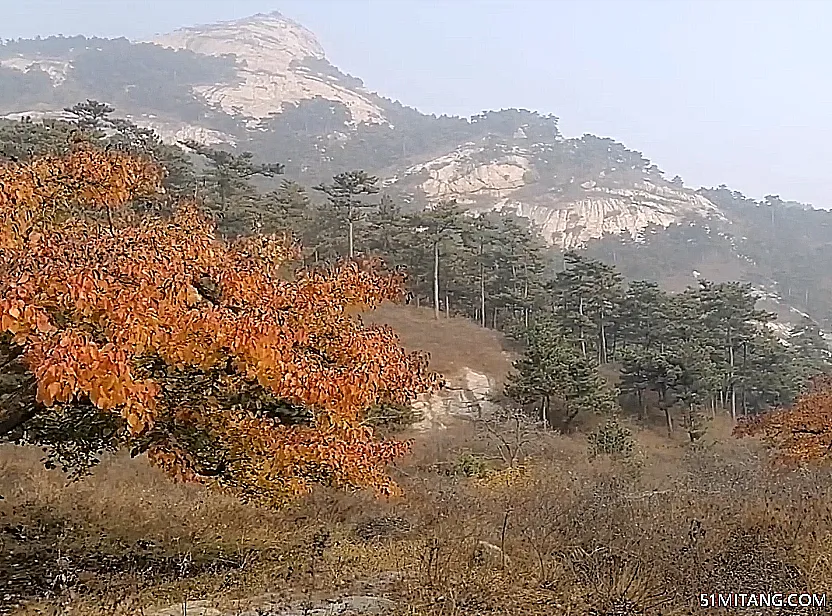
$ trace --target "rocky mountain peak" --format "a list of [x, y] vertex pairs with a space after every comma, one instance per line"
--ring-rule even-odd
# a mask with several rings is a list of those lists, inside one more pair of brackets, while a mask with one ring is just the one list
[[249, 68], [273, 68], [279, 64], [287, 68], [293, 60], [311, 57], [319, 59], [325, 59], [324, 50], [313, 33], [301, 25], [277, 12], [257, 14], [240, 19], [182, 28], [155, 38], [152, 42], [177, 49], [185, 48], [195, 52], [211, 55], [233, 54], [245, 62]]
[[318, 97], [344, 104], [348, 109], [354, 122], [381, 123], [385, 121], [383, 111], [366, 91], [329, 64], [322, 46], [312, 32], [278, 12], [256, 14], [242, 19], [180, 29], [154, 38], [151, 42], [175, 49], [187, 49], [197, 53], [215, 56], [234, 55], [238, 63], [238, 83], [223, 83], [200, 87], [198, 91], [227, 111], [240, 113], [253, 118], [264, 118], [283, 109], [284, 105]]

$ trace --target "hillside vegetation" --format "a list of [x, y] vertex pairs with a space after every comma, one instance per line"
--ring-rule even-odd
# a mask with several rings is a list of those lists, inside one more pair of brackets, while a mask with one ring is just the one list
[[[553, 250], [528, 221], [509, 212], [470, 213], [451, 201], [420, 210], [403, 208], [363, 169], [341, 173], [310, 188], [281, 179], [284, 164], [192, 142], [173, 147], [94, 100], [69, 108], [73, 121], [7, 123], [0, 128], [0, 401], [0, 517], [0, 610], [11, 613], [143, 614], [302, 614], [335, 600], [359, 613], [424, 614], [691, 614], [704, 593], [824, 593], [832, 582], [829, 566], [830, 508], [826, 455], [832, 443], [830, 354], [817, 323], [807, 318], [783, 336], [749, 283], [707, 281], [670, 293], [651, 280], [626, 280], [617, 268], [579, 253]], [[488, 411], [447, 421], [445, 430], [416, 433], [413, 402], [441, 391], [444, 378], [466, 367], [494, 380]]]
[[[588, 135], [567, 140], [560, 134], [557, 117], [519, 109], [491, 111], [469, 118], [429, 116], [366, 90], [360, 80], [329, 64], [312, 33], [279, 15], [272, 14], [162, 37], [180, 49], [147, 43], [79, 37], [6, 41], [0, 47], [0, 113], [54, 112], [83, 99], [107, 100], [139, 123], [163, 129], [168, 141], [196, 137], [223, 140], [238, 153], [251, 150], [262, 160], [281, 161], [287, 178], [309, 187], [329, 182], [334, 176], [360, 168], [377, 177], [389, 196], [405, 211], [418, 210], [426, 204], [453, 198], [467, 209], [515, 211], [541, 227], [543, 239], [557, 247], [586, 250], [590, 256], [615, 265], [628, 280], [656, 280], [666, 289], [680, 290], [696, 282], [696, 273], [716, 282], [743, 281], [768, 294], [795, 323], [805, 313], [827, 331], [832, 329], [830, 285], [826, 272], [832, 269], [827, 230], [831, 215], [771, 194], [758, 203], [724, 186], [693, 190], [677, 175], [671, 179], [647, 156], [611, 139]], [[217, 92], [246, 100], [249, 76], [262, 70], [282, 104], [272, 113], [214, 102]], [[354, 120], [355, 101], [375, 109], [372, 123]], [[297, 48], [272, 34], [285, 30], [306, 43]], [[253, 47], [234, 40], [260, 41]], [[281, 85], [303, 83], [284, 92]]]
[[379, 323], [391, 326], [399, 336], [403, 346], [410, 350], [421, 350], [429, 355], [431, 368], [443, 374], [451, 374], [465, 367], [503, 382], [511, 368], [510, 352], [505, 349], [511, 344], [499, 332], [481, 327], [469, 319], [458, 316], [436, 320], [431, 308], [386, 304], [373, 311], [363, 314], [362, 318], [368, 323]]

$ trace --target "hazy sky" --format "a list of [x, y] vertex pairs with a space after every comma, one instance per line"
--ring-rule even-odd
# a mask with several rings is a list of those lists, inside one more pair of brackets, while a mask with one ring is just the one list
[[768, 193], [832, 208], [832, 0], [610, 0], [508, 0], [127, 0], [0, 0], [0, 38], [79, 34], [144, 38], [179, 27], [277, 10], [315, 31], [333, 65], [364, 80], [368, 88], [429, 113], [471, 115], [486, 109], [517, 107], [558, 115], [567, 137], [590, 133], [613, 138], [643, 152], [670, 176], [679, 173], [690, 186], [726, 184], [758, 199]]

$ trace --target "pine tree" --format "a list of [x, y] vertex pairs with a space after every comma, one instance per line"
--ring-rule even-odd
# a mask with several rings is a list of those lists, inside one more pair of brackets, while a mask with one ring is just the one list
[[477, 317], [482, 327], [487, 327], [488, 292], [495, 278], [495, 265], [493, 253], [500, 236], [492, 215], [481, 214], [470, 220], [465, 221], [462, 231], [462, 238], [463, 244], [470, 258], [468, 271], [464, 273], [468, 279], [476, 281], [476, 290], [474, 294], [476, 300], [474, 313]]
[[609, 328], [615, 313], [615, 307], [620, 301], [623, 291], [621, 275], [611, 267], [598, 261], [591, 260], [571, 251], [564, 255], [565, 269], [556, 275], [552, 288], [557, 298], [556, 311], [560, 316], [562, 325], [577, 342], [584, 357], [594, 350], [599, 363], [606, 363], [609, 358]]
[[737, 354], [757, 333], [761, 325], [772, 320], [773, 315], [755, 308], [757, 299], [749, 284], [731, 283], [714, 284], [701, 280], [700, 287], [693, 293], [702, 306], [703, 324], [707, 331], [717, 338], [722, 339], [718, 343], [723, 350], [723, 359], [725, 364], [724, 375], [727, 390], [730, 397], [730, 411], [732, 419], [736, 421], [738, 388], [737, 375]]
[[509, 376], [505, 389], [505, 396], [526, 408], [535, 408], [544, 425], [549, 426], [558, 420], [560, 431], [568, 431], [578, 414], [590, 412], [612, 413], [616, 406], [614, 393], [604, 383], [598, 372], [598, 364], [593, 358], [585, 356], [566, 339], [560, 333], [556, 322], [552, 319], [539, 319], [524, 332], [526, 347], [522, 357], [514, 363], [515, 372]]
[[377, 177], [368, 175], [365, 171], [359, 170], [341, 173], [333, 177], [332, 183], [319, 185], [314, 189], [326, 194], [328, 200], [334, 210], [339, 220], [346, 224], [348, 232], [348, 258], [355, 258], [355, 228], [364, 218], [363, 209], [375, 207], [375, 204], [365, 202], [363, 198], [379, 193]]
[[441, 297], [440, 292], [440, 264], [446, 248], [449, 254], [453, 249], [460, 247], [460, 236], [463, 226], [464, 210], [453, 201], [443, 201], [421, 212], [409, 216], [409, 223], [414, 230], [417, 243], [423, 247], [429, 247], [430, 251], [432, 267], [432, 290], [434, 317], [439, 318]]
[[235, 153], [207, 146], [192, 140], [186, 140], [181, 143], [190, 150], [204, 158], [208, 166], [207, 173], [203, 174], [201, 182], [207, 192], [201, 195], [206, 202], [208, 211], [219, 219], [227, 233], [232, 236], [242, 235], [253, 231], [258, 217], [256, 210], [256, 195], [249, 181], [256, 176], [271, 177], [283, 174], [285, 166], [279, 163], [258, 163], [254, 161], [254, 155], [250, 152]]

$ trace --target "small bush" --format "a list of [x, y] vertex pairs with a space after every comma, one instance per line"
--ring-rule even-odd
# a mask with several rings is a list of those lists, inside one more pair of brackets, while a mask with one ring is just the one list
[[492, 470], [489, 465], [487, 460], [480, 456], [470, 453], [463, 453], [454, 463], [451, 473], [454, 476], [458, 476], [484, 478], [488, 476]]
[[366, 420], [369, 424], [386, 434], [394, 434], [406, 429], [419, 422], [425, 417], [417, 410], [408, 406], [398, 405], [386, 404], [372, 407], [368, 412]]
[[590, 460], [602, 455], [609, 455], [615, 457], [627, 458], [632, 455], [635, 443], [630, 430], [624, 426], [614, 417], [610, 418], [587, 437], [588, 443], [588, 451]]

